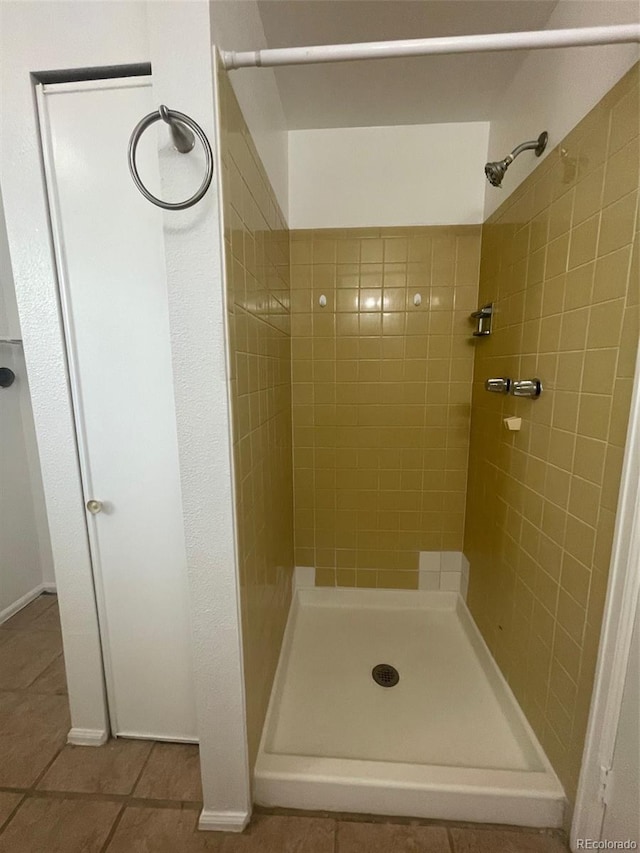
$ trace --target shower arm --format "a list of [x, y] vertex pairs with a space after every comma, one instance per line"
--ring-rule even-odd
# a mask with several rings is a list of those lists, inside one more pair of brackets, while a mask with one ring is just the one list
[[546, 132], [544, 132], [536, 139], [522, 143], [512, 150], [509, 155], [505, 158], [510, 164], [518, 155], [527, 150], [534, 150], [537, 156], [541, 155], [545, 148], [548, 136]]

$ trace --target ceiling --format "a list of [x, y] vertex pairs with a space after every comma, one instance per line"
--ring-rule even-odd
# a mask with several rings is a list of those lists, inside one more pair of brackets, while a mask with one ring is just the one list
[[[490, 120], [494, 103], [525, 57], [525, 51], [351, 62], [275, 68], [275, 75], [289, 129], [391, 125]], [[282, 47], [543, 29], [558, 0], [257, 0], [268, 47]]]

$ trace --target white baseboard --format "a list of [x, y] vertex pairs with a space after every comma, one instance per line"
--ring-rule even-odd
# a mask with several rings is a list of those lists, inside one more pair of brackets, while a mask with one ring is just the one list
[[172, 734], [165, 734], [153, 733], [142, 731], [119, 731], [113, 734], [115, 738], [142, 740], [149, 740], [161, 742], [192, 744], [198, 744], [199, 742], [197, 735]]
[[[40, 584], [18, 599], [0, 612], [0, 624], [4, 623], [38, 597], [44, 592], [55, 591], [55, 584]], [[52, 586], [52, 591], [48, 588]]]
[[42, 591], [46, 593], [53, 594], [57, 594], [57, 586], [55, 582], [46, 582], [42, 584]]
[[101, 746], [105, 744], [109, 738], [109, 731], [102, 729], [92, 729], [78, 728], [72, 727], [67, 735], [67, 743], [71, 745], [92, 747]]
[[242, 832], [248, 825], [251, 815], [250, 811], [216, 811], [207, 809], [203, 809], [200, 815], [198, 826], [199, 830], [208, 831]]

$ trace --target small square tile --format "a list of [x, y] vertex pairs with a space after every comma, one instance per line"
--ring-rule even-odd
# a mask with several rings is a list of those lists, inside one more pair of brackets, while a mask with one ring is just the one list
[[421, 569], [419, 572], [419, 590], [425, 590], [432, 591], [440, 589], [440, 573], [438, 572], [426, 571]]
[[367, 823], [340, 821], [337, 828], [337, 853], [450, 853], [447, 831], [444, 827], [422, 826], [376, 823]]
[[315, 587], [315, 567], [303, 566], [296, 566], [294, 571], [295, 583], [295, 588], [310, 588]]
[[100, 853], [113, 824], [122, 806], [118, 803], [89, 801], [85, 800], [30, 797], [24, 801], [0, 837], [0, 853], [93, 853]]
[[202, 802], [202, 793], [200, 772], [199, 749], [196, 744], [155, 743], [146, 765], [134, 792], [134, 796], [142, 798]]
[[437, 551], [424, 551], [419, 553], [419, 570], [425, 572], [439, 572], [441, 568], [441, 552]]
[[440, 576], [440, 590], [445, 591], [453, 591], [458, 592], [460, 589], [462, 576], [461, 572], [442, 572]]
[[442, 572], [461, 572], [462, 568], [462, 553], [458, 551], [442, 551], [441, 568]]
[[469, 579], [468, 575], [463, 574], [461, 579], [460, 588], [460, 594], [464, 601], [467, 601], [468, 595]]
[[90, 747], [66, 745], [38, 785], [39, 790], [113, 794], [130, 794], [151, 751], [153, 743], [148, 741], [119, 739], [110, 741], [99, 747]]

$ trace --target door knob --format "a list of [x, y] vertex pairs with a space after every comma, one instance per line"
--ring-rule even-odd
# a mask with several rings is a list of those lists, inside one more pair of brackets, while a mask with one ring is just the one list
[[86, 508], [91, 514], [95, 515], [101, 512], [103, 508], [103, 505], [101, 501], [94, 499], [92, 499], [86, 502]]

